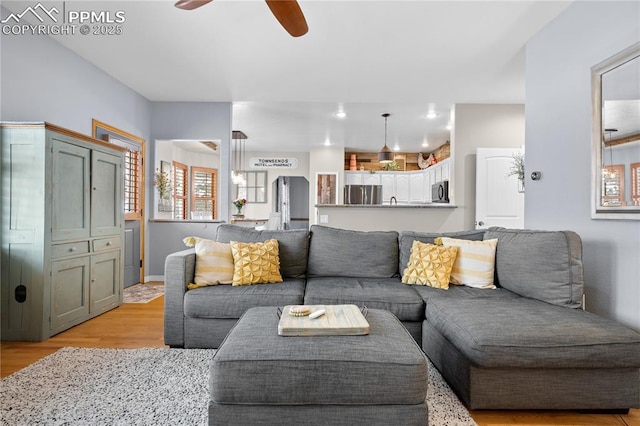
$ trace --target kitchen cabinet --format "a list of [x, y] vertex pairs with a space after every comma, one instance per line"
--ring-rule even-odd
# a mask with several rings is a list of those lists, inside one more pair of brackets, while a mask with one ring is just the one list
[[431, 202], [431, 187], [436, 183], [450, 178], [450, 160], [446, 159], [424, 170], [406, 172], [400, 171], [383, 171], [372, 173], [368, 171], [362, 172], [345, 171], [345, 181], [347, 185], [382, 185], [382, 199], [384, 204], [388, 204], [392, 196], [400, 203], [418, 203]]
[[2, 259], [1, 288], [2, 340], [40, 341], [122, 304], [124, 219], [123, 202], [123, 148], [47, 123], [0, 123], [0, 137], [2, 141], [2, 186], [6, 210], [2, 217]]
[[409, 175], [405, 172], [399, 172], [395, 174], [396, 178], [396, 198], [399, 203], [409, 203]]
[[392, 172], [388, 172], [381, 175], [381, 181], [383, 196], [383, 203], [389, 203], [392, 196], [396, 196], [396, 174]]
[[409, 175], [409, 202], [423, 202], [424, 200], [425, 172], [411, 172]]
[[344, 171], [345, 179], [345, 185], [381, 185], [381, 178], [379, 173], [372, 173], [368, 171], [362, 172]]

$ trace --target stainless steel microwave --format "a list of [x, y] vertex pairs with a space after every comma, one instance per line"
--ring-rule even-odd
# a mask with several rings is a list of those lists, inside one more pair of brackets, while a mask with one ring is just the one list
[[432, 185], [432, 202], [437, 203], [449, 203], [449, 180], [443, 180]]

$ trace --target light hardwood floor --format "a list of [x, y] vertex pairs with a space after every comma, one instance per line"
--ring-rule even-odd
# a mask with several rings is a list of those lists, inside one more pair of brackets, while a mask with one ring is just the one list
[[[163, 347], [163, 297], [146, 304], [125, 304], [120, 307], [57, 335], [44, 342], [2, 342], [0, 348], [0, 374], [4, 377], [64, 347], [72, 346], [84, 347], [132, 348], [155, 347]], [[598, 426], [615, 425], [640, 426], [640, 409], [630, 410], [628, 415], [583, 414], [569, 411], [556, 412], [536, 411], [471, 411], [472, 416], [479, 426], [518, 425], [589, 425]]]

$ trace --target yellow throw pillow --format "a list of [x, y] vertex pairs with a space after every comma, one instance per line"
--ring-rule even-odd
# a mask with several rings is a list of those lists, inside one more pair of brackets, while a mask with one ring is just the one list
[[496, 288], [494, 284], [494, 276], [496, 249], [498, 240], [494, 239], [481, 241], [475, 241], [441, 237], [442, 244], [446, 247], [458, 247], [458, 254], [455, 260], [451, 274], [451, 284], [466, 285], [466, 286], [485, 289], [492, 289]]
[[402, 282], [406, 284], [413, 284], [424, 285], [448, 290], [451, 271], [458, 251], [457, 247], [448, 247], [432, 245], [415, 240], [412, 245], [410, 258], [406, 268], [403, 272]]
[[196, 258], [194, 283], [188, 286], [189, 289], [211, 285], [224, 284], [232, 284], [234, 269], [234, 262], [230, 244], [221, 243], [206, 239], [195, 237], [187, 237], [182, 241], [188, 246], [195, 246]]
[[267, 283], [278, 283], [283, 281], [280, 271], [279, 250], [278, 240], [272, 239], [264, 242], [250, 243], [231, 242], [231, 247], [234, 263], [234, 271], [232, 285], [236, 286]]

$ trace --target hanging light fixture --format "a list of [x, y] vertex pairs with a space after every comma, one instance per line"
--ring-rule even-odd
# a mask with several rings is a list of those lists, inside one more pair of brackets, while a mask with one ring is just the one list
[[246, 185], [242, 169], [244, 165], [245, 147], [245, 142], [248, 136], [241, 131], [236, 130], [232, 131], [233, 147], [233, 152], [231, 178], [234, 185]]
[[384, 145], [378, 154], [378, 161], [381, 163], [391, 163], [394, 159], [394, 155], [390, 148], [388, 148], [387, 143], [387, 120], [390, 115], [389, 113], [385, 113], [381, 115], [385, 120], [385, 130]]

